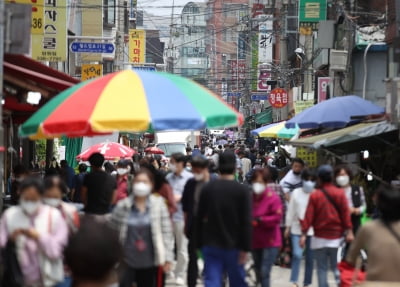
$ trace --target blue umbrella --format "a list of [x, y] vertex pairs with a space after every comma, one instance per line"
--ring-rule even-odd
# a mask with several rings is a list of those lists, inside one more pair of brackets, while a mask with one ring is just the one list
[[343, 128], [348, 124], [355, 121], [354, 117], [364, 117], [370, 115], [385, 114], [385, 109], [374, 104], [357, 96], [350, 95], [348, 96], [336, 97], [322, 102], [305, 110], [288, 121], [287, 121], [285, 126], [288, 128], [295, 128], [296, 124], [301, 128]]

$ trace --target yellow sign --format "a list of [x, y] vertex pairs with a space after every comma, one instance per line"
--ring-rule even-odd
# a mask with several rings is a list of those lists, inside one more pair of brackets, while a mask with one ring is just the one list
[[66, 0], [46, 0], [44, 8], [44, 20], [43, 35], [36, 34], [32, 35], [32, 58], [39, 61], [62, 62], [67, 60], [67, 34], [66, 15], [67, 5]]
[[295, 114], [299, 114], [300, 113], [306, 109], [313, 106], [314, 105], [314, 101], [312, 100], [308, 100], [306, 101], [299, 101], [295, 102], [294, 106], [295, 110]]
[[83, 81], [95, 78], [102, 76], [103, 71], [102, 70], [103, 66], [100, 64], [83, 64], [81, 68], [81, 80]]
[[305, 161], [308, 167], [312, 168], [316, 168], [318, 165], [317, 156], [317, 152], [315, 151], [310, 150], [306, 148], [300, 147], [298, 147], [297, 150], [297, 157], [300, 158]]
[[27, 4], [32, 6], [32, 15], [31, 30], [31, 34], [43, 34], [44, 22], [44, 0], [7, 0], [4, 2], [8, 3]]
[[136, 63], [146, 63], [145, 53], [146, 47], [146, 34], [145, 30], [141, 30], [131, 29], [129, 31], [129, 62]]

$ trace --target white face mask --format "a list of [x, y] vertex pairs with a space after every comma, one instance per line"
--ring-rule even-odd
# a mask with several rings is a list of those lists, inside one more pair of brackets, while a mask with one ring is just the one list
[[200, 181], [204, 180], [204, 174], [202, 173], [194, 173], [193, 175], [195, 180], [198, 181]]
[[348, 175], [342, 175], [344, 176], [340, 176], [336, 177], [336, 182], [340, 187], [344, 187], [348, 185], [350, 181], [350, 179]]
[[148, 196], [151, 192], [152, 187], [148, 184], [141, 182], [137, 183], [136, 182], [133, 186], [133, 192], [135, 196], [142, 197]]
[[33, 215], [39, 208], [41, 203], [38, 201], [30, 201], [21, 199], [20, 201], [20, 205], [24, 212], [25, 212], [29, 215]]
[[171, 172], [175, 173], [173, 172], [176, 172], [177, 168], [175, 164], [169, 164], [169, 170], [170, 168]]
[[303, 181], [303, 188], [304, 192], [309, 193], [313, 191], [315, 187], [315, 185], [316, 183], [312, 181]]
[[54, 198], [43, 198], [43, 203], [45, 204], [56, 208], [60, 206], [62, 201], [60, 200], [62, 199]]
[[129, 169], [123, 168], [118, 168], [117, 171], [118, 175], [124, 175], [128, 173], [129, 171]]
[[256, 182], [257, 183], [253, 183], [252, 186], [254, 193], [258, 195], [263, 193], [265, 191], [266, 187], [264, 184]]

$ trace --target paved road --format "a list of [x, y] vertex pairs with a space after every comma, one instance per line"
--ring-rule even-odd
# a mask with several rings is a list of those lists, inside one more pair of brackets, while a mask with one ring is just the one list
[[[292, 287], [292, 286], [289, 281], [290, 277], [290, 269], [277, 267], [273, 267], [272, 273], [271, 276], [272, 276], [271, 281], [271, 287]], [[315, 270], [314, 273], [313, 284], [309, 287], [318, 287], [316, 275], [316, 274]], [[330, 274], [330, 279], [329, 281], [330, 287], [334, 287], [335, 286], [332, 274]], [[172, 287], [176, 285], [170, 280], [167, 281], [167, 287]], [[302, 280], [304, 272], [304, 266], [302, 266], [302, 268], [300, 272], [300, 280]], [[205, 285], [201, 284], [198, 284], [198, 287], [202, 287]], [[302, 287], [302, 285], [299, 286]]]

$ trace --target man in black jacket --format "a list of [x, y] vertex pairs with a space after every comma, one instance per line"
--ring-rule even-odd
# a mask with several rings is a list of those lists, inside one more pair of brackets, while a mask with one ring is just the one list
[[198, 275], [197, 254], [197, 248], [195, 231], [194, 227], [200, 194], [202, 189], [212, 178], [209, 171], [209, 161], [203, 156], [195, 156], [191, 162], [193, 178], [188, 181], [185, 186], [182, 197], [182, 208], [184, 213], [185, 225], [185, 234], [188, 239], [188, 250], [189, 260], [187, 274], [188, 287], [196, 287]]
[[246, 287], [244, 265], [247, 260], [247, 254], [251, 248], [252, 221], [251, 212], [251, 193], [247, 187], [235, 181], [236, 158], [234, 152], [224, 152], [219, 159], [220, 178], [207, 184], [201, 191], [196, 222], [196, 231], [197, 243], [202, 249], [205, 265], [205, 287], [220, 286], [222, 279], [222, 273], [227, 272], [231, 287]]

